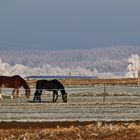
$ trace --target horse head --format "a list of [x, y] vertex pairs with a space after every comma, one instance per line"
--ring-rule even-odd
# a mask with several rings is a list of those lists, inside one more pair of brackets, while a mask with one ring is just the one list
[[67, 102], [67, 93], [66, 92], [62, 94], [62, 98], [63, 102]]
[[25, 92], [25, 96], [28, 98], [30, 98], [30, 89], [26, 89]]

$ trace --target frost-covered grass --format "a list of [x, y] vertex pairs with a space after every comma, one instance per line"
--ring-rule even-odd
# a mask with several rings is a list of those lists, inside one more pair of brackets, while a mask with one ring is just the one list
[[32, 95], [30, 99], [28, 99], [23, 96], [22, 96], [17, 99], [12, 99], [12, 100], [7, 98], [3, 99], [0, 99], [0, 107], [1, 105], [0, 114], [0, 120], [3, 121], [31, 121], [35, 122], [37, 121], [41, 122], [48, 121], [52, 122], [53, 121], [77, 121], [75, 120], [84, 121], [122, 121], [139, 120], [140, 118], [140, 101], [140, 96], [129, 95], [113, 96], [115, 95], [106, 96], [105, 101], [105, 103], [101, 102], [103, 101], [103, 97], [101, 96], [95, 96], [94, 93], [83, 92], [79, 91], [77, 93], [75, 89], [75, 93], [69, 93], [68, 96], [68, 101], [67, 103], [63, 103], [61, 96], [59, 93], [59, 97], [56, 103], [52, 103], [52, 94], [51, 92], [47, 92], [43, 93], [42, 98], [42, 102], [40, 103], [33, 103], [32, 100]]

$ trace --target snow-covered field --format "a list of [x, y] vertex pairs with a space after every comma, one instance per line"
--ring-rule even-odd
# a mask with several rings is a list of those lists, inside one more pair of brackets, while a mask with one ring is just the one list
[[52, 103], [52, 93], [47, 91], [42, 95], [42, 103], [33, 103], [32, 100], [34, 89], [32, 89], [31, 94], [31, 98], [29, 99], [25, 98], [23, 92], [22, 88], [20, 92], [21, 97], [18, 99], [9, 99], [11, 90], [6, 89], [2, 89], [2, 93], [5, 99], [1, 99], [0, 102], [1, 109], [0, 110], [0, 121], [30, 121], [34, 122], [47, 121], [77, 121], [75, 120], [84, 121], [129, 121], [140, 120], [140, 92], [139, 87], [120, 87], [116, 86], [108, 87], [107, 86], [106, 91], [109, 95], [110, 96], [106, 96], [105, 103], [102, 103], [103, 98], [101, 94], [103, 93], [104, 89], [104, 87], [97, 86], [95, 87], [86, 87], [66, 88], [66, 89], [68, 93], [68, 101], [67, 103], [63, 103], [60, 94], [56, 103]]

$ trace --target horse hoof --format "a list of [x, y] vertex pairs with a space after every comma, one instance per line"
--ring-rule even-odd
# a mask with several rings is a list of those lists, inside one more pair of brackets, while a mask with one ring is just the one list
[[0, 95], [0, 99], [3, 99], [2, 95]]

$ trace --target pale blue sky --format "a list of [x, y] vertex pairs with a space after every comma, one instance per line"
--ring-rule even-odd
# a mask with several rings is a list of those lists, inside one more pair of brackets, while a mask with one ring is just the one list
[[75, 49], [84, 48], [105, 47], [117, 45], [140, 45], [140, 6], [140, 0], [0, 0], [0, 48], [43, 48], [56, 50], [63, 49]]

